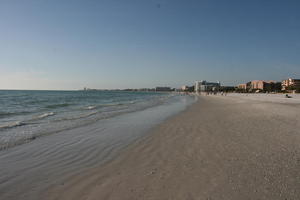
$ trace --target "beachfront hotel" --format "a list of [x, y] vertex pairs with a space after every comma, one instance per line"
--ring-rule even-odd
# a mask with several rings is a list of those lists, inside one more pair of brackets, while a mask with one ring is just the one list
[[183, 91], [187, 91], [189, 88], [189, 86], [185, 85], [181, 87], [182, 92]]
[[248, 88], [248, 84], [247, 83], [243, 84], [240, 84], [236, 87], [241, 90], [245, 90], [245, 92]]
[[194, 90], [195, 86], [189, 86], [185, 85], [181, 87], [180, 90], [182, 92], [194, 92], [195, 88]]
[[264, 91], [273, 92], [280, 91], [281, 89], [281, 82], [274, 81], [258, 80], [252, 80], [252, 81], [242, 84], [240, 84], [236, 87], [240, 90], [246, 92], [251, 92]]
[[219, 89], [221, 85], [219, 81], [217, 82], [208, 82], [204, 80], [200, 80], [202, 81], [196, 81], [195, 84], [195, 92], [206, 92], [215, 91], [219, 90]]
[[295, 90], [297, 91], [298, 90], [299, 92], [300, 88], [300, 79], [293, 79], [289, 78], [287, 79], [282, 81], [282, 90]]
[[282, 91], [291, 92], [300, 92], [300, 79], [293, 79], [289, 78], [285, 80], [284, 80], [281, 82], [274, 81], [258, 80], [253, 80], [249, 82], [237, 85], [237, 90], [241, 92], [278, 92]]
[[254, 90], [269, 91], [280, 91], [281, 89], [281, 83], [279, 82], [273, 81], [257, 80], [253, 80], [255, 81], [251, 81], [251, 85], [250, 90]]

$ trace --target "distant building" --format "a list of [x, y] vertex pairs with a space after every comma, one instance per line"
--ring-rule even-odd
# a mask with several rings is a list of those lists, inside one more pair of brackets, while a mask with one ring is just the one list
[[281, 82], [273, 81], [269, 81], [265, 83], [265, 91], [272, 92], [277, 92], [281, 91], [282, 85], [281, 87]]
[[84, 87], [83, 91], [97, 91], [99, 89], [95, 89]]
[[272, 81], [258, 80], [254, 80], [250, 82], [250, 85], [249, 90], [252, 91], [258, 91], [269, 92], [273, 92], [280, 91], [281, 89], [281, 84], [280, 82]]
[[200, 81], [196, 81], [195, 84], [195, 92], [204, 92], [217, 91], [219, 90], [221, 85], [220, 86], [220, 82], [208, 82], [204, 80]]
[[173, 90], [169, 87], [157, 87], [156, 86], [155, 91], [160, 92], [169, 92]]
[[181, 87], [182, 92], [183, 91], [187, 91], [189, 87], [189, 86], [184, 85], [184, 86]]
[[288, 78], [290, 79], [283, 80], [281, 84], [282, 86], [282, 90], [289, 90], [300, 91], [300, 79], [294, 79]]
[[251, 81], [250, 91], [251, 90], [264, 90], [265, 85], [263, 84], [266, 83], [262, 80], [255, 80]]
[[236, 89], [234, 89], [238, 92], [249, 92], [251, 89], [251, 81], [249, 82], [237, 85]]
[[246, 92], [247, 88], [247, 84], [239, 84], [237, 88], [243, 90], [245, 90]]
[[281, 91], [281, 82], [274, 81], [259, 80], [255, 80], [242, 84], [237, 85], [236, 91], [241, 92], [277, 92]]
[[187, 85], [183, 86], [180, 88], [180, 91], [185, 92], [194, 92], [194, 86], [185, 86]]
[[235, 90], [235, 91], [245, 93], [243, 92], [248, 92], [250, 87], [250, 82], [242, 84], [237, 85], [237, 86]]
[[220, 89], [221, 92], [234, 92], [236, 88], [233, 86], [221, 86]]
[[195, 84], [195, 92], [200, 92], [201, 81], [196, 81]]
[[195, 90], [195, 86], [189, 86], [188, 88], [188, 92], [194, 92]]

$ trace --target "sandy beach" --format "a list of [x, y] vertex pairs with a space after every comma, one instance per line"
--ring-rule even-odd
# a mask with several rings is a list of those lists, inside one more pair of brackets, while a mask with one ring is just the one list
[[201, 96], [198, 101], [183, 112], [167, 120], [152, 130], [149, 135], [131, 145], [115, 159], [102, 166], [87, 170], [68, 179], [62, 184], [50, 186], [42, 195], [40, 199], [111, 199], [115, 200], [152, 199], [185, 199], [189, 200], [216, 199], [300, 199], [300, 103], [260, 101], [244, 98], [216, 96]]

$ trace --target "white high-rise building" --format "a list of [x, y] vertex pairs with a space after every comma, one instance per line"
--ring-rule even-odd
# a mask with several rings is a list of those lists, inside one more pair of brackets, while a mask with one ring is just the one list
[[204, 80], [200, 80], [202, 81], [196, 81], [195, 84], [195, 92], [202, 92], [215, 91], [219, 90], [220, 86], [220, 82], [219, 81], [217, 82], [208, 82]]
[[200, 88], [201, 84], [202, 81], [196, 81], [195, 84], [195, 92], [200, 92]]

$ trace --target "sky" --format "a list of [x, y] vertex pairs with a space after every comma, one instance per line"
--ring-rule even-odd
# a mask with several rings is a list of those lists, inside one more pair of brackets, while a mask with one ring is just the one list
[[300, 79], [300, 1], [296, 0], [161, 0], [6, 0], [0, 0], [0, 89], [37, 89], [72, 90], [80, 89], [84, 87], [104, 89], [125, 88], [137, 88], [161, 86], [178, 87], [182, 85], [191, 85], [197, 80], [220, 81], [224, 85], [234, 85], [251, 80], [275, 80], [280, 81], [289, 77]]

